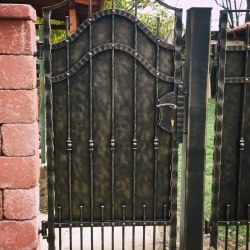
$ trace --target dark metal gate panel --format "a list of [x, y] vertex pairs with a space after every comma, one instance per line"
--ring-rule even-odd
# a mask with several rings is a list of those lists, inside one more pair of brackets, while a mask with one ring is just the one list
[[246, 225], [246, 239], [245, 244], [248, 250], [249, 242], [250, 202], [250, 187], [249, 183], [250, 177], [250, 173], [249, 169], [250, 163], [250, 159], [249, 155], [250, 149], [250, 111], [249, 107], [250, 103], [250, 93], [248, 84], [250, 81], [249, 74], [250, 70], [249, 53], [250, 44], [249, 37], [249, 26], [246, 32], [246, 39], [243, 44], [227, 44], [227, 18], [228, 12], [224, 11], [221, 14], [220, 26], [219, 55], [218, 87], [217, 91], [216, 114], [215, 141], [213, 193], [212, 202], [212, 222], [211, 245], [217, 247], [218, 229], [218, 225], [225, 225], [225, 248], [228, 249], [229, 225], [235, 225], [236, 238], [235, 240], [236, 250], [239, 246], [239, 225]]
[[[124, 11], [115, 9], [102, 11], [91, 16], [91, 9], [89, 18], [81, 24], [77, 31], [61, 43], [50, 45], [50, 16], [53, 9], [62, 5], [44, 9], [45, 29], [45, 66], [47, 98], [48, 156], [49, 236], [49, 247], [54, 250], [54, 227], [68, 227], [101, 226], [154, 226], [154, 248], [155, 246], [155, 226], [164, 225], [163, 244], [166, 248], [166, 225], [171, 225], [171, 248], [175, 250], [176, 234], [177, 173], [177, 139], [176, 127], [181, 133], [184, 101], [181, 86], [177, 97], [177, 86], [180, 85], [181, 47], [181, 10], [176, 9], [176, 46], [167, 43], [154, 36], [136, 17]], [[112, 228], [112, 242], [114, 242], [114, 232]], [[176, 119], [176, 105], [177, 113], [179, 120]], [[93, 243], [93, 229], [91, 238]], [[167, 110], [169, 115], [165, 116]], [[133, 241], [135, 236], [133, 231]]]

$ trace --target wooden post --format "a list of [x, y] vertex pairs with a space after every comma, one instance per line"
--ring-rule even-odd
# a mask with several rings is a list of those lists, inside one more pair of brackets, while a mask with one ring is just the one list
[[76, 10], [75, 5], [74, 7], [69, 9], [69, 13], [70, 25], [70, 32], [71, 34], [75, 32], [78, 26], [78, 19]]

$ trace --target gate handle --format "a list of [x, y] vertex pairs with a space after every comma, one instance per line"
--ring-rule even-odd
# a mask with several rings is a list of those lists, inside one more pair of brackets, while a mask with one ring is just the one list
[[176, 113], [177, 105], [172, 103], [162, 103], [158, 105], [155, 106], [160, 109], [159, 116], [158, 125], [164, 130], [168, 132], [173, 132], [175, 131], [175, 127]]

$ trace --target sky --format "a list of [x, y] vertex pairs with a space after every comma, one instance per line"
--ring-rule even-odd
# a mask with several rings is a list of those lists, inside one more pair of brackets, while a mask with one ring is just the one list
[[[221, 8], [216, 4], [214, 0], [164, 0], [164, 2], [173, 6], [179, 7], [183, 9], [183, 23], [185, 23], [186, 17], [186, 10], [192, 7], [210, 7], [214, 8], [212, 10], [211, 27], [211, 30], [218, 30], [219, 21], [219, 17]], [[242, 8], [246, 8], [243, 3]]]

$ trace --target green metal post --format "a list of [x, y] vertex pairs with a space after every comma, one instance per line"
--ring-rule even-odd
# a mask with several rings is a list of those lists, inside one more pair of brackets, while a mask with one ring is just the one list
[[[40, 112], [39, 121], [41, 128], [41, 164], [46, 164], [46, 132], [45, 113], [45, 98], [44, 79], [44, 59], [42, 58], [43, 59], [39, 59], [40, 75], [40, 84], [42, 84], [42, 86], [41, 91], [42, 89], [41, 97], [42, 95], [41, 102], [41, 108]], [[43, 29], [43, 25], [40, 25], [39, 28], [39, 41], [43, 43], [44, 41]]]

